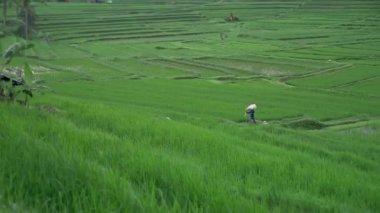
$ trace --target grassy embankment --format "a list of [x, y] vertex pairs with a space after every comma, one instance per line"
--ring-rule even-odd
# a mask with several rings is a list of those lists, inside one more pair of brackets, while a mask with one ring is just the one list
[[[12, 62], [16, 64], [30, 63], [40, 78], [45, 79], [54, 92], [33, 98], [30, 109], [0, 103], [0, 159], [0, 211], [43, 211], [155, 211], [159, 210], [218, 211], [365, 211], [374, 212], [379, 209], [380, 192], [379, 125], [379, 76], [376, 72], [379, 65], [379, 4], [374, 1], [351, 1], [324, 1], [244, 2], [236, 3], [180, 1], [174, 4], [132, 2], [109, 4], [50, 4], [37, 6], [39, 30], [49, 34], [48, 42], [43, 40], [35, 41], [36, 47]], [[259, 106], [257, 114], [259, 122], [268, 121], [268, 125], [251, 126], [246, 124], [242, 109], [254, 100]], [[222, 18], [231, 12], [240, 17], [241, 23], [224, 23]], [[3, 47], [14, 40], [8, 37], [1, 40]]]

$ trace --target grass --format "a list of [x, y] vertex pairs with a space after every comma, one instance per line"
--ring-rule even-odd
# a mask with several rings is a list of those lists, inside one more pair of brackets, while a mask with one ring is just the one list
[[330, 72], [305, 79], [300, 79], [293, 81], [289, 81], [289, 83], [299, 86], [311, 87], [320, 88], [329, 88], [340, 87], [358, 82], [365, 80], [370, 80], [375, 78], [379, 75], [376, 71], [376, 67], [370, 66], [360, 65], [362, 66], [356, 66], [349, 69], [338, 70], [334, 72]]
[[[45, 80], [52, 91], [32, 98], [30, 108], [0, 102], [0, 211], [12, 212], [377, 212], [380, 208], [379, 108], [380, 104], [377, 68], [379, 53], [378, 3], [373, 1], [346, 0], [342, 1], [236, 1], [230, 2], [177, 0], [175, 4], [167, 1], [116, 1], [112, 4], [58, 3], [36, 4], [39, 30], [52, 36], [33, 39], [35, 47], [14, 59], [11, 65], [30, 63], [38, 78]], [[259, 125], [248, 125], [243, 109], [253, 101], [258, 105], [257, 116]], [[0, 47], [4, 49], [17, 39], [9, 36], [0, 38]], [[242, 20], [236, 23], [224, 23], [223, 18], [232, 12]]]
[[[258, 208], [277, 208], [313, 210], [341, 210], [345, 208], [360, 210], [360, 201], [365, 200], [375, 209], [377, 205], [378, 190], [375, 185], [379, 165], [362, 152], [357, 153], [343, 149], [346, 144], [336, 141], [334, 150], [303, 142], [306, 138], [311, 141], [320, 141], [318, 133], [305, 135], [276, 127], [260, 127], [257, 133], [251, 131], [248, 127], [244, 127], [242, 134], [209, 130], [180, 122], [162, 119], [119, 107], [110, 107], [77, 101], [56, 100], [55, 105], [68, 111], [52, 115], [40, 109], [30, 113], [21, 108], [6, 107], [7, 111], [13, 110], [5, 119], [27, 116], [39, 125], [30, 125], [28, 120], [19, 119], [11, 125], [2, 125], [3, 132], [2, 156], [6, 156], [1, 167], [6, 172], [1, 181], [18, 183], [6, 188], [5, 195], [11, 203], [21, 200], [29, 205], [37, 207], [44, 211], [60, 210], [65, 211], [89, 210], [89, 206], [97, 211], [108, 210], [123, 206], [129, 210], [172, 209], [192, 211], [196, 208], [213, 211], [228, 209], [232, 210]], [[368, 146], [367, 150], [375, 157], [377, 152], [368, 148], [375, 145], [376, 134], [366, 139]], [[339, 205], [328, 202], [333, 197]], [[71, 109], [82, 113], [71, 113]], [[363, 182], [356, 182], [359, 177]]]

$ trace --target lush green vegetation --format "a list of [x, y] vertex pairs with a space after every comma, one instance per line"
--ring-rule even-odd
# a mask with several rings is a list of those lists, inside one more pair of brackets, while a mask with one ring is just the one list
[[[380, 80], [378, 72], [380, 52], [380, 2], [368, 0], [312, 0], [265, 1], [115, 0], [111, 3], [91, 4], [82, 2], [34, 4], [38, 18], [35, 23], [38, 29], [33, 40], [34, 47], [14, 58], [8, 66], [19, 66], [27, 62], [36, 77], [46, 82], [53, 91], [31, 98], [29, 108], [0, 101], [0, 212], [164, 212], [169, 211], [220, 212], [377, 212], [380, 208], [380, 153], [379, 134]], [[254, 101], [258, 106], [257, 117], [259, 125], [249, 125], [243, 109]], [[21, 39], [0, 33], [0, 51]], [[227, 22], [223, 19], [231, 13], [240, 18], [238, 22]], [[9, 9], [9, 20], [15, 15]]]

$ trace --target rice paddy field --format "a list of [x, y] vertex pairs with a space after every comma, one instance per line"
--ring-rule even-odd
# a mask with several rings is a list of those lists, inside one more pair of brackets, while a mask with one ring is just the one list
[[[14, 104], [0, 103], [0, 212], [380, 212], [380, 0], [275, 0], [115, 0], [111, 3], [93, 4], [77, 1], [62, 3], [33, 3], [37, 14], [36, 27], [38, 34], [31, 40], [35, 46], [13, 60], [11, 66], [20, 66], [27, 62], [38, 79], [44, 80], [49, 88], [44, 94], [35, 94], [27, 108]], [[244, 108], [251, 103], [257, 104], [257, 125], [248, 124]], [[5, 36], [0, 39], [1, 52], [20, 38]], [[239, 17], [239, 22], [227, 22], [223, 19], [231, 13]]]

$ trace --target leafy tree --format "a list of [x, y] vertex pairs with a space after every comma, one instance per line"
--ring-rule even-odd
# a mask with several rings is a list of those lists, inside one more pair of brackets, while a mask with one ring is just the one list
[[[17, 34], [23, 37], [27, 40], [29, 40], [30, 34], [32, 32], [37, 15], [32, 5], [33, 2], [45, 3], [48, 0], [0, 0], [1, 4], [3, 8], [3, 23], [4, 27], [2, 32], [6, 34]], [[16, 14], [19, 19], [13, 20], [8, 19], [8, 11], [13, 5], [16, 9]]]
[[[34, 24], [34, 22], [37, 16], [35, 11], [33, 7], [31, 5], [31, 0], [16, 0], [18, 1], [22, 1], [22, 7], [21, 16], [23, 17], [24, 27], [24, 38], [27, 40], [29, 40], [29, 34]], [[44, 3], [47, 1], [45, 0], [33, 0], [36, 2]]]

